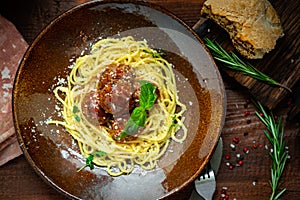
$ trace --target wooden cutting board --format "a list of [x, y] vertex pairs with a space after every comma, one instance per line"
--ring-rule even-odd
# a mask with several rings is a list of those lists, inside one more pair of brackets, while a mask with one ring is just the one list
[[[300, 5], [298, 0], [285, 0], [281, 1], [274, 1], [273, 5], [279, 16], [284, 30], [284, 36], [277, 41], [276, 48], [264, 56], [263, 59], [253, 60], [242, 59], [254, 65], [258, 69], [271, 77], [280, 83], [292, 89], [292, 94], [287, 90], [283, 88], [269, 85], [245, 75], [227, 68], [218, 63], [218, 66], [239, 83], [250, 91], [251, 94], [264, 105], [270, 109], [274, 108], [286, 97], [293, 94], [295, 95], [296, 88], [296, 84], [299, 85], [300, 71], [300, 58], [299, 60], [300, 50], [299, 46], [300, 42]], [[201, 38], [206, 37], [210, 38], [212, 41], [216, 39], [219, 43], [222, 42], [222, 46], [228, 51], [234, 50], [228, 34], [214, 22], [202, 18], [197, 22], [193, 28]], [[299, 112], [299, 108], [297, 108], [297, 112]]]

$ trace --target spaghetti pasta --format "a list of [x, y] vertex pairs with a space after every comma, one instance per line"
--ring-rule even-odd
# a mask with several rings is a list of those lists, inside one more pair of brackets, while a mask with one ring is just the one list
[[[93, 154], [93, 164], [105, 167], [110, 175], [115, 176], [131, 173], [137, 164], [147, 171], [155, 168], [158, 160], [166, 151], [171, 140], [180, 143], [184, 141], [187, 136], [187, 130], [184, 124], [184, 113], [187, 107], [178, 100], [175, 76], [170, 63], [161, 57], [157, 51], [149, 47], [145, 41], [135, 41], [133, 37], [129, 36], [118, 39], [110, 38], [100, 40], [93, 45], [90, 54], [77, 58], [68, 77], [68, 86], [59, 86], [54, 89], [55, 96], [63, 106], [62, 115], [64, 120], [50, 120], [49, 124], [63, 125], [78, 143], [82, 155], [87, 158]], [[141, 97], [140, 81], [145, 81], [155, 86], [158, 97], [151, 109], [147, 113], [144, 126], [139, 128], [136, 133], [128, 135], [124, 138], [120, 138], [120, 132], [116, 134], [132, 114], [132, 110], [139, 105], [139, 99]], [[181, 135], [176, 134], [181, 127], [183, 131]], [[100, 154], [94, 152], [105, 152]]]

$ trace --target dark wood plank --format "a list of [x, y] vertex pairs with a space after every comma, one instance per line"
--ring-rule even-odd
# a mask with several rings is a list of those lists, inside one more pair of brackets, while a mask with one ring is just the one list
[[[269, 154], [271, 147], [264, 134], [265, 127], [255, 115], [256, 109], [253, 104], [245, 104], [246, 100], [252, 95], [247, 91], [243, 90], [239, 86], [235, 90], [229, 89], [226, 92], [228, 100], [226, 121], [222, 133], [222, 137], [224, 142], [223, 155], [219, 173], [217, 177], [217, 190], [214, 198], [217, 199], [221, 196], [221, 191], [223, 187], [228, 187], [227, 193], [231, 199], [268, 199], [271, 192], [269, 184], [271, 160]], [[300, 141], [300, 129], [299, 124], [294, 121], [290, 122], [284, 122], [285, 130], [285, 136], [284, 138], [289, 149], [289, 154], [291, 158], [289, 160], [282, 178], [283, 187], [288, 188], [282, 199], [297, 199], [300, 192], [296, 183], [300, 181], [300, 174], [296, 166], [300, 166], [300, 148], [296, 146]], [[240, 154], [244, 157], [242, 166], [230, 170], [226, 163], [236, 164], [236, 154]], [[284, 109], [274, 111], [275, 115], [282, 115], [286, 118], [286, 108], [289, 106], [285, 104]], [[240, 141], [237, 145], [233, 141], [233, 137], [238, 137]], [[243, 152], [244, 147], [249, 148], [249, 155]], [[225, 159], [225, 154], [230, 154], [232, 159]], [[245, 116], [245, 110], [250, 111], [250, 115]], [[230, 147], [231, 143], [235, 145], [235, 151]], [[246, 109], [244, 105], [248, 105]]]
[[27, 161], [24, 156], [21, 156], [9, 162], [5, 165], [0, 167], [0, 199], [22, 199], [26, 200], [35, 199], [68, 199], [63, 196], [57, 191], [44, 182], [32, 169]]
[[[251, 60], [243, 59], [252, 64], [258, 69], [271, 77], [275, 80], [293, 90], [299, 82], [300, 74], [300, 47], [299, 49], [300, 42], [299, 38], [300, 32], [300, 5], [297, 0], [275, 1], [274, 6], [281, 20], [282, 26], [284, 30], [284, 37], [280, 38], [277, 42], [275, 49], [265, 55], [263, 59]], [[253, 96], [270, 109], [274, 108], [288, 95], [290, 95], [289, 91], [282, 87], [272, 86], [256, 80], [248, 76], [243, 75], [242, 73], [230, 70], [219, 64], [219, 66], [238, 82], [250, 91]], [[216, 24], [210, 23], [209, 28], [210, 32], [204, 36], [214, 39], [217, 38], [218, 41], [223, 43], [223, 47], [229, 51], [234, 50], [231, 44], [228, 34], [224, 31]]]

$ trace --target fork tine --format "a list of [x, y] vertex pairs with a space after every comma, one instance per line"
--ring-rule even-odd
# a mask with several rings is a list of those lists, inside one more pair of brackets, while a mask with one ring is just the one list
[[203, 171], [199, 176], [195, 182], [195, 186], [196, 190], [200, 196], [201, 195], [205, 200], [211, 200], [215, 191], [216, 186], [215, 177], [214, 173], [210, 166], [211, 165], [207, 165]]
[[209, 172], [204, 174], [200, 176], [199, 177], [200, 181], [202, 179], [210, 179], [212, 177], [213, 173], [212, 171]]
[[210, 178], [211, 174], [210, 173], [212, 170], [210, 163], [208, 163], [202, 171], [198, 177], [198, 179], [203, 179]]

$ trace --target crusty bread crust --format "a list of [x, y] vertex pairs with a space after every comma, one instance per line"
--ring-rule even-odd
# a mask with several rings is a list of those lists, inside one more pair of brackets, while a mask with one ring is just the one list
[[264, 54], [275, 48], [277, 39], [284, 35], [279, 18], [275, 10], [267, 0], [206, 0], [200, 13], [205, 17], [213, 20], [228, 32], [235, 48], [245, 57], [252, 59], [262, 58]]

